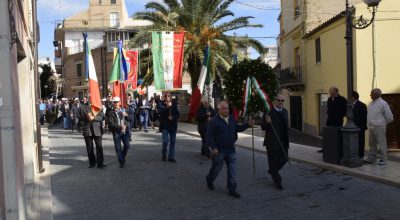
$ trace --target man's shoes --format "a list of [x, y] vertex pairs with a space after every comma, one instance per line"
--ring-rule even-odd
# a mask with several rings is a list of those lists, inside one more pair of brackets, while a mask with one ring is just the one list
[[208, 189], [212, 191], [212, 190], [216, 189], [215, 188], [212, 182], [209, 182], [206, 178], [207, 184]]
[[281, 182], [275, 182], [274, 184], [275, 188], [281, 191], [283, 190], [283, 186], [282, 186]]
[[149, 130], [145, 130], [146, 134], [148, 131]]
[[120, 168], [124, 168], [124, 163], [120, 163], [119, 169]]
[[102, 169], [103, 169], [107, 166], [103, 164], [102, 165], [98, 165], [97, 168]]
[[129, 139], [130, 143], [132, 140], [131, 136]]
[[320, 153], [323, 153], [323, 149], [319, 150], [316, 152]]
[[229, 195], [236, 198], [240, 198], [241, 196], [238, 192], [234, 191], [229, 191]]
[[95, 164], [92, 164], [88, 166], [88, 168], [92, 168], [95, 167]]
[[166, 155], [163, 155], [162, 157], [162, 161], [166, 161]]
[[167, 160], [170, 162], [176, 163], [178, 161], [174, 160], [176, 159], [170, 158]]
[[386, 162], [382, 159], [380, 159], [377, 164], [380, 165], [386, 165]]
[[368, 158], [364, 160], [365, 163], [370, 164], [375, 164], [376, 163], [376, 159]]

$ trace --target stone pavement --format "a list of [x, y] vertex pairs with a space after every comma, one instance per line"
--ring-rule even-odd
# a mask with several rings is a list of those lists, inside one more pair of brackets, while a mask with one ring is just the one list
[[[152, 130], [148, 133], [133, 132], [133, 146], [128, 153], [126, 168], [119, 168], [110, 134], [105, 134], [103, 140], [106, 167], [104, 170], [95, 168], [89, 169], [83, 138], [80, 134], [52, 127], [49, 131], [49, 144], [50, 166], [48, 171], [51, 178], [51, 197], [45, 201], [52, 201], [52, 218], [56, 220], [107, 219], [264, 219], [396, 219], [400, 214], [397, 203], [400, 193], [398, 188], [349, 176], [336, 172], [318, 168], [302, 163], [294, 162], [290, 165], [286, 165], [282, 171], [284, 191], [274, 189], [270, 177], [266, 175], [267, 165], [266, 154], [255, 152], [256, 173], [253, 175], [252, 151], [237, 147], [238, 167], [238, 190], [242, 195], [241, 200], [228, 196], [225, 188], [226, 182], [226, 169], [222, 171], [215, 183], [216, 191], [208, 191], [205, 182], [205, 177], [210, 167], [211, 161], [201, 156], [199, 152], [201, 142], [199, 138], [181, 133], [177, 134], [177, 164], [161, 161], [161, 134]], [[180, 129], [190, 132], [189, 128], [180, 123]], [[240, 136], [240, 144], [244, 144], [242, 139], [247, 137]]]
[[[291, 160], [305, 163], [325, 169], [334, 171], [378, 182], [400, 187], [400, 162], [389, 160], [385, 166], [373, 165], [366, 165], [356, 168], [350, 168], [338, 165], [323, 162], [321, 153], [317, 153], [317, 148], [313, 147], [294, 143], [290, 143], [289, 156]], [[240, 133], [237, 145], [246, 149], [252, 150], [252, 138], [251, 131], [249, 128], [248, 131], [244, 133]], [[255, 150], [259, 152], [265, 153], [265, 149], [263, 146], [263, 134], [261, 128], [254, 128], [254, 142]], [[197, 130], [197, 126], [194, 124], [180, 122], [179, 129], [182, 132], [199, 137]]]

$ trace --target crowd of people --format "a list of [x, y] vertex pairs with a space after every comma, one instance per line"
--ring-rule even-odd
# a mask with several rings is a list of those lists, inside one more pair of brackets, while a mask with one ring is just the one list
[[[131, 132], [134, 127], [147, 133], [150, 126], [158, 126], [162, 137], [161, 152], [161, 160], [176, 163], [175, 151], [176, 135], [178, 124], [179, 114], [177, 98], [171, 96], [170, 92], [166, 92], [161, 96], [155, 94], [149, 101], [145, 95], [137, 99], [128, 94], [126, 103], [122, 103], [120, 97], [113, 97], [110, 93], [103, 101], [103, 110], [95, 114], [91, 110], [86, 98], [80, 100], [76, 98], [72, 100], [64, 99], [54, 102], [50, 100], [41, 100], [39, 108], [41, 116], [40, 122], [44, 124], [44, 118], [48, 112], [54, 112], [63, 124], [64, 129], [69, 129], [81, 131], [84, 137], [89, 161], [89, 168], [95, 167], [102, 168], [106, 166], [103, 161], [102, 136], [106, 128], [112, 134], [116, 153], [121, 169], [125, 166], [127, 153], [132, 139]], [[214, 190], [213, 183], [221, 171], [224, 161], [227, 167], [227, 184], [228, 194], [236, 198], [240, 198], [240, 194], [236, 190], [237, 186], [236, 182], [237, 164], [235, 145], [239, 133], [254, 125], [253, 119], [239, 125], [234, 116], [231, 105], [226, 101], [219, 102], [217, 112], [210, 105], [208, 99], [202, 99], [200, 107], [197, 112], [198, 131], [201, 137], [202, 142], [200, 150], [201, 154], [211, 159], [212, 163], [206, 181], [209, 190]], [[371, 163], [376, 163], [379, 149], [381, 154], [377, 164], [384, 165], [387, 157], [387, 146], [385, 133], [387, 124], [393, 121], [393, 116], [388, 104], [381, 97], [381, 89], [373, 89], [370, 94], [372, 101], [368, 107], [359, 100], [359, 94], [354, 91], [351, 96], [352, 110], [355, 125], [359, 127], [359, 157], [364, 159], [365, 131], [369, 129], [369, 137], [370, 152], [366, 162]], [[267, 151], [269, 168], [268, 172], [271, 176], [276, 189], [283, 191], [282, 178], [279, 172], [288, 161], [289, 137], [288, 111], [284, 108], [285, 96], [278, 94], [270, 111], [264, 113], [261, 118], [261, 127], [265, 132], [264, 145]], [[327, 102], [328, 108], [326, 126], [335, 127], [342, 127], [346, 111], [347, 100], [340, 95], [337, 87], [330, 87], [329, 92], [330, 96]], [[96, 153], [93, 149], [96, 145]]]

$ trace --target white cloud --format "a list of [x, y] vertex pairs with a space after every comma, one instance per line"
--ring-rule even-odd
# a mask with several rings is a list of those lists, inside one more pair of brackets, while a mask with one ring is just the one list
[[88, 5], [88, 0], [38, 0], [38, 14], [41, 18], [45, 18], [56, 17], [55, 19], [61, 19], [66, 18], [75, 14], [88, 8], [89, 4]]

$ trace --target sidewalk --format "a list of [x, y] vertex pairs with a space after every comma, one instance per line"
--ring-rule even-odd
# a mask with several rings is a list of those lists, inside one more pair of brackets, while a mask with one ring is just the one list
[[[317, 146], [308, 146], [294, 143], [290, 143], [289, 156], [291, 160], [308, 164], [324, 169], [358, 177], [369, 180], [394, 186], [400, 187], [400, 174], [399, 170], [400, 166], [400, 162], [388, 161], [386, 166], [372, 165], [366, 165], [356, 168], [350, 168], [343, 166], [327, 163], [322, 161], [322, 154], [317, 152]], [[243, 133], [239, 133], [239, 137], [236, 143], [239, 147], [250, 150], [252, 150], [252, 141], [251, 130], [249, 129], [250, 132]], [[195, 136], [200, 137], [197, 131], [197, 124], [192, 124], [180, 122], [178, 126], [178, 130], [183, 133]], [[254, 143], [255, 151], [263, 153], [266, 153], [265, 148], [262, 146], [264, 137], [260, 129], [254, 129]]]

